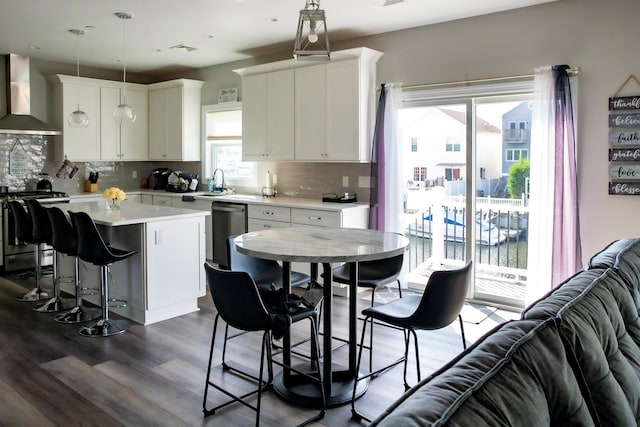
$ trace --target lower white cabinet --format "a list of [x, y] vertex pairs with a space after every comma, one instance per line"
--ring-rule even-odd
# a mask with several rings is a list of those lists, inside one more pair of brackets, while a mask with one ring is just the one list
[[172, 201], [173, 197], [169, 196], [153, 195], [152, 203], [153, 205], [162, 206], [172, 206]]
[[[211, 212], [211, 201], [207, 199], [196, 199], [192, 201], [183, 201], [182, 198], [174, 197], [172, 200], [172, 206], [187, 209], [191, 209]], [[206, 259], [213, 260], [213, 237], [211, 216], [205, 217], [206, 255]]]

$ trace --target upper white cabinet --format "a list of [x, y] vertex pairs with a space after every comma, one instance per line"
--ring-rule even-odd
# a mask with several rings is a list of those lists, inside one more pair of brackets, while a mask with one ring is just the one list
[[[100, 151], [102, 160], [138, 161], [147, 159], [147, 147], [148, 99], [146, 90], [134, 89], [127, 88], [124, 92], [121, 88], [107, 87], [100, 87], [101, 122], [100, 134], [101, 144]], [[136, 114], [136, 120], [132, 123], [118, 123], [113, 116], [114, 109], [123, 102], [131, 105]]]
[[270, 160], [275, 161], [294, 160], [294, 70], [283, 70], [273, 72], [250, 75], [243, 78], [242, 86], [243, 100], [243, 119], [242, 123], [243, 141], [242, 154], [243, 160], [250, 161]]
[[[147, 96], [147, 86], [128, 83], [126, 87], [126, 99], [135, 109], [138, 118], [133, 124], [120, 126], [113, 117], [113, 111], [121, 102], [122, 82], [58, 75], [51, 78], [54, 83], [54, 121], [63, 131], [62, 135], [55, 137], [54, 156], [55, 160], [63, 160], [65, 156], [76, 161], [107, 160], [146, 160], [148, 111]], [[72, 111], [76, 110], [78, 107], [89, 115], [89, 126], [85, 128], [76, 128], [69, 125], [67, 119]]]
[[149, 85], [149, 132], [148, 159], [154, 160], [200, 161], [201, 148], [200, 126], [201, 104], [201, 88], [205, 82], [185, 79], [178, 79]]
[[[235, 71], [242, 76], [243, 124], [243, 157], [247, 160], [280, 160], [346, 162], [368, 162], [370, 158], [370, 148], [375, 107], [376, 63], [383, 53], [367, 48], [355, 48], [332, 53], [330, 62], [321, 64], [291, 60], [254, 66]], [[274, 144], [281, 149], [289, 146], [287, 137], [291, 124], [293, 119], [293, 149], [276, 157], [268, 153]], [[293, 83], [293, 107], [289, 103], [291, 86], [283, 84], [290, 81], [291, 72]], [[281, 84], [269, 83], [277, 74], [285, 72], [288, 76], [277, 81]], [[279, 132], [276, 139], [272, 132]]]

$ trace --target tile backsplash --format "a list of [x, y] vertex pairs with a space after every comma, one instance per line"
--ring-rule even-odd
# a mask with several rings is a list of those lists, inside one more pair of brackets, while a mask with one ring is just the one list
[[[0, 134], [0, 185], [7, 185], [10, 191], [26, 190], [30, 184], [37, 181], [41, 172], [48, 173], [54, 190], [74, 194], [84, 193], [84, 182], [91, 172], [99, 172], [100, 178], [98, 184], [99, 191], [112, 186], [116, 186], [129, 191], [141, 189], [141, 181], [149, 176], [153, 169], [160, 167], [167, 167], [173, 170], [201, 174], [201, 162], [122, 162], [108, 161], [74, 162], [74, 159], [67, 159], [78, 167], [78, 171], [73, 178], [63, 177], [57, 178], [56, 173], [63, 164], [59, 161], [51, 161], [47, 155], [47, 145], [55, 143], [48, 137], [33, 135], [12, 135]], [[370, 189], [358, 186], [363, 177], [368, 177], [370, 172], [370, 164], [350, 163], [311, 163], [283, 162], [270, 164], [268, 169], [277, 175], [277, 189], [280, 196], [319, 198], [324, 193], [356, 193], [359, 201], [366, 203], [369, 199]], [[235, 191], [243, 193], [259, 194], [264, 183], [259, 180], [259, 186], [255, 188], [238, 187]], [[206, 190], [206, 178], [200, 178], [200, 190]], [[265, 168], [259, 165], [258, 170], [259, 177], [264, 176]]]

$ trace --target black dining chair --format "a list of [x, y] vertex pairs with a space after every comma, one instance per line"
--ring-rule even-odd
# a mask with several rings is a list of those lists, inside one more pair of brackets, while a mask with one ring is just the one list
[[[77, 239], [72, 225], [69, 220], [61, 209], [56, 207], [45, 208], [51, 226], [52, 238], [52, 246], [56, 252], [56, 256], [60, 254], [73, 257], [74, 265], [74, 273], [73, 280], [75, 292], [75, 305], [67, 311], [60, 312], [54, 316], [54, 320], [60, 323], [78, 323], [85, 322], [96, 319], [100, 316], [99, 310], [92, 308], [86, 308], [83, 304], [83, 295], [96, 295], [99, 289], [94, 289], [83, 287], [80, 278], [80, 262], [77, 251]], [[62, 280], [60, 277], [55, 280]]]
[[[371, 306], [375, 306], [375, 295], [377, 290], [384, 286], [395, 282], [397, 284], [398, 296], [402, 299], [402, 292], [401, 283], [399, 277], [402, 269], [404, 258], [404, 253], [396, 256], [384, 259], [371, 261], [358, 262], [358, 271], [357, 286], [370, 289], [371, 293]], [[350, 277], [351, 263], [345, 263], [334, 268], [332, 272], [332, 278], [334, 282], [348, 285], [350, 282]], [[373, 327], [371, 327], [369, 337], [369, 347], [370, 351], [369, 364], [369, 369], [372, 370], [373, 338]]]
[[[227, 246], [228, 261], [227, 264], [230, 271], [243, 271], [249, 273], [259, 289], [276, 289], [282, 287], [283, 271], [283, 267], [276, 261], [257, 258], [239, 252], [236, 248], [234, 243], [235, 235], [228, 237], [226, 242]], [[310, 281], [310, 276], [301, 272], [291, 271], [290, 276], [291, 287], [295, 287], [307, 285]]]
[[[46, 208], [36, 199], [26, 199], [25, 203], [32, 222], [32, 238], [34, 243], [40, 246], [45, 244], [51, 246], [53, 242], [53, 234]], [[62, 298], [60, 290], [60, 276], [57, 250], [53, 248], [52, 264], [53, 270], [53, 296], [48, 300], [35, 306], [34, 310], [38, 312], [47, 313], [56, 313], [70, 308], [70, 304], [68, 300]]]
[[[203, 400], [203, 411], [205, 416], [213, 415], [216, 411], [235, 402], [239, 402], [256, 412], [256, 427], [260, 424], [261, 393], [273, 387], [273, 373], [272, 362], [307, 378], [317, 384], [324, 399], [324, 391], [319, 362], [320, 358], [317, 328], [317, 313], [315, 309], [302, 306], [292, 307], [285, 313], [275, 313], [267, 310], [254, 281], [247, 272], [222, 270], [206, 262], [204, 266], [210, 293], [217, 311], [214, 322]], [[262, 332], [259, 372], [257, 376], [223, 362], [223, 369], [238, 374], [243, 378], [257, 382], [257, 388], [239, 396], [223, 386], [229, 381], [214, 382], [211, 375], [214, 350], [218, 324], [220, 318], [226, 323], [223, 350], [223, 361], [227, 345], [227, 332], [229, 326], [247, 332]], [[311, 369], [316, 375], [305, 373], [296, 368], [275, 360], [272, 356], [271, 348], [272, 334], [285, 334], [288, 325], [307, 318], [311, 325]], [[210, 386], [226, 395], [230, 399], [212, 408], [207, 408], [207, 401]], [[319, 413], [299, 426], [306, 425], [322, 419], [325, 413], [326, 402], [324, 401]], [[245, 399], [257, 393], [257, 401], [255, 405]], [[267, 366], [267, 379], [264, 378], [265, 355]]]
[[353, 417], [357, 419], [369, 419], [356, 411], [355, 406], [356, 387], [359, 381], [375, 377], [400, 363], [404, 363], [403, 379], [406, 392], [410, 387], [407, 381], [407, 363], [410, 340], [413, 335], [416, 361], [417, 381], [421, 380], [418, 340], [416, 330], [436, 330], [450, 325], [457, 318], [459, 319], [463, 348], [467, 349], [463, 321], [460, 313], [463, 308], [471, 279], [473, 261], [469, 260], [462, 268], [455, 269], [434, 271], [429, 278], [423, 294], [406, 295], [402, 298], [380, 305], [367, 308], [362, 311], [364, 320], [357, 362], [356, 372], [359, 373], [366, 327], [370, 320], [376, 323], [398, 328], [404, 330], [405, 347], [403, 356], [386, 366], [358, 377], [354, 384], [351, 402]]
[[42, 270], [41, 266], [42, 254], [42, 246], [33, 239], [33, 224], [30, 215], [22, 204], [15, 200], [8, 201], [9, 210], [13, 219], [15, 228], [15, 233], [16, 237], [19, 242], [29, 243], [34, 245], [35, 286], [34, 288], [25, 294], [16, 297], [16, 300], [24, 302], [31, 302], [44, 300], [50, 298], [49, 294], [42, 286]]
[[128, 329], [125, 321], [111, 319], [109, 315], [109, 308], [126, 307], [127, 301], [110, 298], [109, 293], [109, 288], [112, 264], [126, 259], [136, 254], [137, 251], [124, 250], [107, 245], [98, 230], [92, 218], [86, 212], [68, 212], [73, 226], [78, 244], [78, 257], [83, 261], [99, 266], [101, 273], [101, 317], [87, 325], [80, 328], [79, 335], [90, 337], [105, 337], [123, 333]]

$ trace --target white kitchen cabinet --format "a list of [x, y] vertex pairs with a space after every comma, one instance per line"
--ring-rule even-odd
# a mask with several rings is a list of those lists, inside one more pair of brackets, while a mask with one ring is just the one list
[[[243, 77], [243, 159], [248, 160], [280, 160], [342, 162], [369, 162], [375, 107], [376, 63], [383, 53], [367, 48], [356, 48], [332, 53], [332, 59], [329, 63], [316, 65], [308, 62], [289, 60], [249, 67], [235, 71]], [[293, 119], [293, 149], [286, 158], [275, 158], [271, 155], [270, 125], [282, 133], [277, 141], [288, 141], [284, 135], [288, 131], [289, 122], [285, 116]], [[288, 103], [290, 86], [271, 89], [270, 80], [274, 74], [293, 71], [293, 100], [294, 108], [290, 109]], [[270, 114], [279, 116], [271, 119]]]
[[[128, 103], [136, 109], [137, 119], [133, 124], [121, 127], [113, 117], [113, 111], [120, 103], [122, 82], [61, 75], [55, 75], [50, 78], [54, 83], [54, 123], [63, 130], [62, 135], [56, 136], [53, 144], [54, 160], [62, 160], [66, 157], [75, 161], [116, 160], [146, 160], [148, 111], [147, 90], [146, 85], [134, 84], [127, 84], [126, 94]], [[85, 128], [75, 128], [70, 126], [67, 120], [72, 111], [79, 107], [89, 115], [89, 126]]]
[[[72, 77], [64, 76], [57, 76], [57, 83], [54, 87], [54, 100], [56, 108], [53, 109], [54, 115], [53, 119], [56, 126], [62, 129], [62, 136], [56, 136], [53, 146], [54, 158], [62, 161], [66, 155], [73, 160], [100, 160], [100, 89], [99, 85], [81, 83]], [[89, 116], [89, 125], [85, 128], [71, 127], [68, 122], [69, 115], [79, 108]]]
[[248, 218], [248, 231], [257, 231], [275, 228], [287, 228], [291, 227], [291, 209], [288, 207], [282, 207], [278, 206], [274, 207], [261, 205], [249, 205], [247, 214]]
[[178, 79], [149, 85], [149, 145], [148, 159], [153, 160], [199, 161], [201, 149], [200, 123], [201, 111], [201, 90], [203, 82], [194, 80]]
[[369, 101], [374, 98], [369, 87], [375, 83], [366, 76], [368, 68], [362, 66], [361, 59], [348, 59], [315, 66], [296, 69], [296, 124], [295, 159], [305, 161], [364, 162], [370, 160], [370, 142], [373, 111]]
[[294, 159], [294, 115], [295, 111], [294, 98], [294, 70], [282, 70], [273, 72], [245, 76], [242, 80], [243, 124], [243, 144], [242, 155], [244, 161], [285, 161]]
[[147, 194], [142, 194], [140, 197], [140, 203], [145, 204], [152, 205], [153, 203], [153, 195]]
[[[125, 88], [126, 90], [116, 87], [108, 87], [102, 86], [100, 90], [100, 118], [101, 160], [134, 161], [142, 161], [147, 160], [148, 118], [148, 95], [146, 90]], [[132, 106], [136, 114], [136, 120], [132, 123], [119, 123], [114, 119], [113, 112], [123, 101]]]
[[[196, 218], [189, 220], [172, 220], [152, 222], [146, 225], [146, 245], [147, 251], [146, 266], [147, 282], [157, 284], [157, 286], [147, 286], [147, 297], [148, 311], [168, 306], [189, 297], [204, 295], [205, 289], [199, 289], [202, 285], [202, 268], [185, 268], [185, 266], [195, 265], [194, 260], [201, 260], [200, 265], [204, 264], [204, 257], [201, 256], [204, 243], [205, 234], [203, 229], [204, 223], [202, 218]], [[196, 235], [198, 240], [193, 241]]]
[[325, 160], [327, 156], [326, 131], [326, 94], [325, 81], [326, 69], [325, 64], [300, 68], [295, 70], [295, 156], [296, 160]]
[[[183, 201], [182, 198], [174, 197], [172, 200], [172, 206], [187, 209], [191, 209], [211, 212], [212, 201], [209, 199], [195, 199], [192, 201]], [[212, 260], [213, 258], [213, 237], [211, 216], [205, 217], [206, 258]]]
[[170, 196], [153, 195], [153, 200], [152, 204], [154, 205], [161, 206], [172, 206], [172, 197]]

